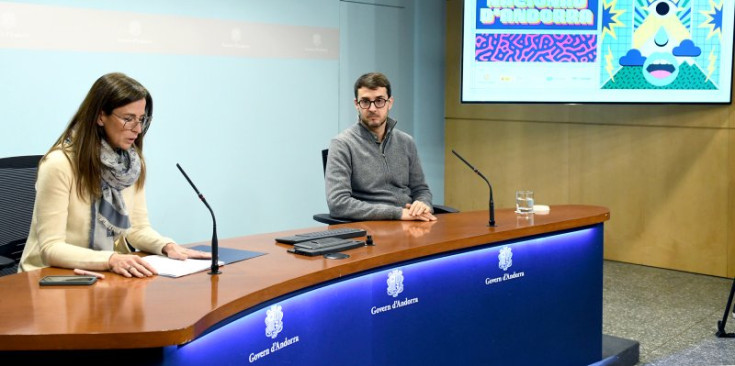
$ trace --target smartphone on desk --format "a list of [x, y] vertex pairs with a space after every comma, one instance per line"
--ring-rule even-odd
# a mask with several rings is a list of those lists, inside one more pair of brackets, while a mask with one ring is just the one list
[[97, 277], [84, 275], [83, 276], [75, 275], [51, 275], [41, 278], [40, 282], [39, 282], [41, 286], [58, 286], [81, 285], [92, 285], [97, 281]]

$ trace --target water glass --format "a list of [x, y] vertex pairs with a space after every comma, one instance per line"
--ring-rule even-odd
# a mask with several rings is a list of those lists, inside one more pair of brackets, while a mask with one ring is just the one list
[[533, 214], [534, 199], [534, 195], [533, 191], [525, 190], [516, 191], [516, 212], [522, 214]]

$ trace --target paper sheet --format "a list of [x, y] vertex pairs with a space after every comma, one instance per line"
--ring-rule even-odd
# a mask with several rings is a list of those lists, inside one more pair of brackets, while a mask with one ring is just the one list
[[[178, 277], [210, 269], [212, 260], [208, 259], [194, 259], [178, 260], [159, 255], [150, 255], [142, 258], [154, 267], [158, 273], [158, 275], [170, 277]], [[218, 264], [223, 265], [222, 260]]]

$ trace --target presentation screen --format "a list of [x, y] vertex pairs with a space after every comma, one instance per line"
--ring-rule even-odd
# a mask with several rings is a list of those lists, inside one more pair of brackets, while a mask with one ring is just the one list
[[726, 104], [731, 102], [733, 42], [733, 25], [735, 17], [735, 0], [464, 0], [463, 20], [461, 102], [532, 103], [703, 103]]

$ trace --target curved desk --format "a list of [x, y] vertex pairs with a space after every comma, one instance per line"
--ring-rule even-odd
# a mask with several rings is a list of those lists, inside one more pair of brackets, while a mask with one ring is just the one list
[[488, 228], [486, 211], [444, 214], [434, 223], [388, 221], [351, 223], [338, 226], [361, 227], [374, 237], [375, 246], [349, 250], [350, 259], [338, 260], [293, 255], [286, 251], [290, 246], [274, 242], [275, 237], [324, 229], [314, 228], [220, 240], [220, 246], [258, 251], [268, 254], [223, 267], [221, 275], [211, 276], [203, 272], [179, 278], [128, 279], [112, 274], [92, 286], [39, 288], [39, 279], [45, 275], [70, 274], [69, 270], [50, 268], [0, 278], [0, 352], [0, 356], [27, 357], [27, 351], [75, 350], [79, 352], [49, 352], [53, 357], [97, 354], [109, 360], [110, 355], [133, 355], [141, 363], [201, 364], [213, 356], [239, 364], [354, 364], [358, 365], [415, 364], [555, 364], [554, 360], [569, 364], [586, 365], [600, 360], [602, 344], [602, 274], [603, 222], [609, 219], [609, 211], [604, 207], [567, 205], [553, 207], [548, 215], [519, 216], [509, 209], [496, 211], [497, 227]]

